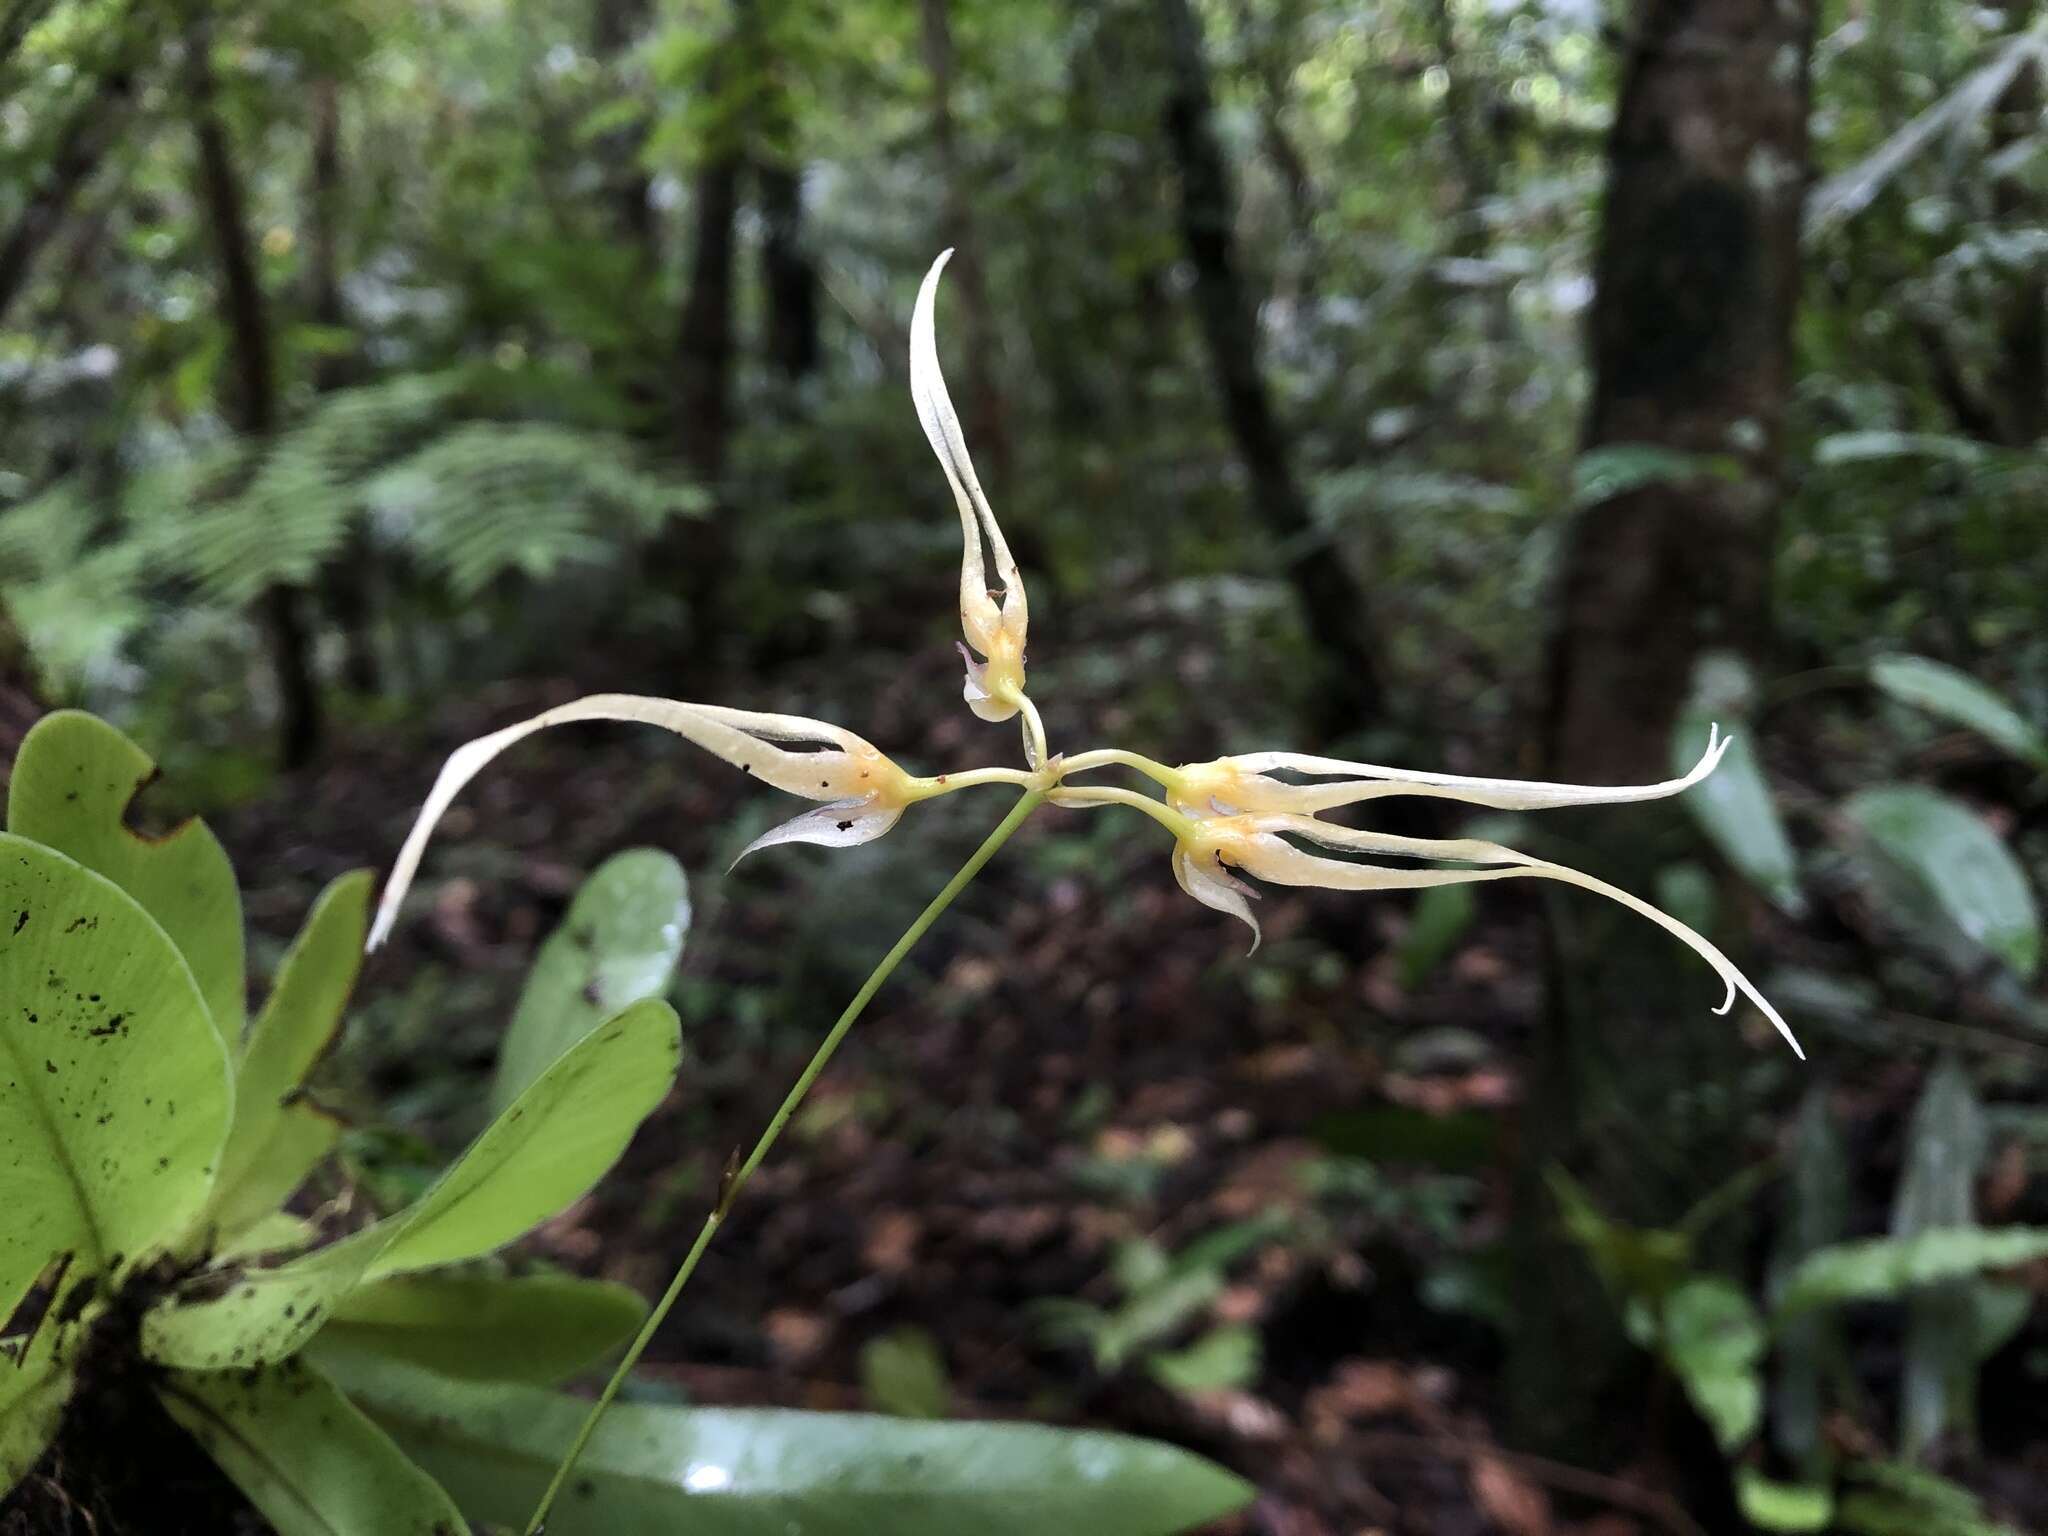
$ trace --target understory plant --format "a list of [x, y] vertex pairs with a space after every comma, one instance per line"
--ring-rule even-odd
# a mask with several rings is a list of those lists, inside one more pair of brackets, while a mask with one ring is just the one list
[[[455, 1530], [463, 1516], [504, 1522], [511, 1501], [536, 1495], [527, 1532], [682, 1529], [663, 1497], [688, 1499], [691, 1530], [1169, 1531], [1225, 1512], [1248, 1496], [1239, 1482], [1181, 1453], [1126, 1440], [1037, 1430], [739, 1415], [690, 1418], [613, 1399], [760, 1165], [860, 1014], [919, 939], [1025, 821], [1042, 806], [1137, 812], [1169, 834], [1171, 870], [1186, 894], [1257, 929], [1252, 881], [1351, 890], [1425, 889], [1525, 877], [1576, 885], [1629, 907], [1695, 950], [1725, 983], [1724, 1013], [1745, 995], [1791, 1043], [1779, 1014], [1718, 947], [1671, 915], [1590, 875], [1484, 839], [1402, 837], [1344, 825], [1329, 814], [1397, 794], [1510, 810], [1651, 800], [1681, 793], [1711, 773], [1729, 746], [1715, 731], [1690, 771], [1656, 785], [1582, 786], [1428, 773], [1280, 750], [1171, 766], [1120, 746], [1055, 752], [1026, 682], [1026, 587], [976, 475], [938, 364], [933, 316], [944, 255], [923, 280], [910, 327], [912, 399], [954, 496], [964, 538], [959, 593], [967, 706], [984, 722], [1019, 722], [1023, 763], [916, 776], [855, 733], [821, 720], [660, 698], [605, 693], [566, 704], [461, 747], [444, 766], [387, 882], [367, 940], [374, 949], [396, 922], [434, 827], [464, 786], [498, 754], [536, 731], [583, 720], [633, 720], [666, 728], [811, 807], [754, 841], [744, 853], [791, 841], [846, 847], [885, 835], [914, 805], [969, 788], [1006, 785], [1018, 799], [886, 954], [836, 1020], [750, 1152], [732, 1166], [690, 1249], [589, 1409], [483, 1368], [484, 1384], [451, 1369], [448, 1338], [494, 1309], [453, 1288], [480, 1282], [446, 1270], [502, 1247], [591, 1187], [673, 1083], [678, 1050], [676, 1018], [650, 991], [607, 1017], [560, 1024], [546, 1044], [521, 1046], [521, 1084], [479, 1139], [411, 1206], [331, 1240], [277, 1207], [332, 1142], [332, 1130], [297, 1091], [334, 1024], [356, 961], [366, 887], [358, 876], [324, 897], [264, 1009], [243, 1036], [240, 919], [224, 856], [201, 830], [145, 844], [120, 819], [147, 760], [85, 716], [58, 716], [37, 730], [15, 771], [0, 922], [18, 925], [0, 952], [7, 1083], [0, 1150], [36, 1218], [0, 1236], [0, 1273], [18, 1365], [0, 1394], [0, 1470], [17, 1479], [56, 1429], [82, 1343], [102, 1327], [132, 1328], [132, 1349], [162, 1372], [153, 1388], [282, 1529], [370, 1532]], [[557, 1280], [502, 1304], [507, 1336], [479, 1353], [484, 1366], [581, 1314], [613, 1316], [616, 1296]], [[823, 1503], [756, 1506], [724, 1525], [716, 1512], [782, 1463], [801, 1467]], [[572, 1369], [631, 1327], [592, 1324], [534, 1376]], [[384, 1348], [415, 1304], [426, 1318], [410, 1351]], [[619, 1507], [594, 1512], [584, 1491], [623, 1483]], [[937, 1464], [957, 1479], [946, 1491], [915, 1486]], [[1100, 781], [1107, 770], [1134, 772], [1150, 789]]]
[[[585, 1415], [582, 1403], [547, 1388], [613, 1353], [648, 1310], [628, 1288], [551, 1272], [518, 1271], [488, 1257], [569, 1205], [600, 1179], [674, 1083], [681, 1043], [666, 991], [689, 916], [680, 869], [651, 850], [619, 855], [591, 878], [541, 955], [499, 1057], [490, 1124], [414, 1202], [345, 1231], [335, 1201], [311, 1218], [286, 1205], [338, 1143], [342, 1123], [306, 1094], [307, 1078], [334, 1038], [363, 953], [371, 886], [366, 871], [341, 876], [318, 899], [253, 1019], [246, 1019], [241, 901], [225, 852], [198, 821], [153, 840], [125, 825], [130, 798], [155, 770], [143, 751], [93, 716], [65, 711], [38, 723], [13, 764], [0, 869], [0, 1498], [37, 1476], [62, 1483], [67, 1463], [40, 1459], [94, 1393], [151, 1393], [284, 1536], [451, 1536], [476, 1524], [516, 1525], [538, 1497]], [[1229, 1510], [1249, 1495], [1242, 1482], [1186, 1452], [1122, 1436], [1009, 1425], [638, 1405], [622, 1406], [586, 1450], [575, 1497], [551, 1522], [557, 1533], [795, 1530], [1172, 1532]], [[90, 1523], [94, 1489], [66, 1490]]]

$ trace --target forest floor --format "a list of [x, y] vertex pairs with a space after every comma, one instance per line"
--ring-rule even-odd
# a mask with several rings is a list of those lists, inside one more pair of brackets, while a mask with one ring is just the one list
[[[1569, 1466], [1507, 1450], [1501, 1344], [1470, 1261], [1504, 1230], [1520, 1059], [1539, 1006], [1536, 907], [1514, 895], [1482, 902], [1480, 922], [1426, 978], [1402, 977], [1402, 907], [1271, 894], [1261, 907], [1268, 951], [1307, 959], [1274, 970], [1243, 965], [1244, 930], [1181, 896], [1155, 829], [1132, 818], [1113, 835], [1069, 812], [1031, 823], [877, 1001], [743, 1201], [652, 1349], [642, 1377], [694, 1401], [832, 1408], [875, 1407], [876, 1340], [936, 1347], [945, 1411], [1128, 1430], [1193, 1446], [1256, 1482], [1260, 1499], [1218, 1535], [1689, 1536], [1703, 1529], [1634, 1421], [1598, 1466]], [[365, 972], [356, 1022], [335, 1066], [340, 1094], [399, 1123], [385, 1155], [429, 1167], [475, 1129], [473, 1103], [527, 965], [584, 871], [629, 845], [671, 850], [692, 873], [696, 914], [681, 985], [688, 1051], [679, 1087], [608, 1181], [534, 1240], [555, 1261], [656, 1293], [696, 1232], [730, 1154], [751, 1142], [866, 966], [1002, 811], [997, 796], [904, 825], [872, 850], [778, 850], [718, 879], [763, 791], [711, 763], [605, 728], [543, 735], [498, 762], [445, 821], [406, 923]], [[440, 714], [427, 737], [364, 729], [311, 775], [213, 820], [243, 876], [252, 928], [273, 946], [289, 938], [321, 883], [354, 866], [387, 863], [443, 755], [460, 741], [571, 695], [566, 684], [508, 684]], [[1244, 1239], [1237, 1259], [1176, 1300], [1121, 1295], [1118, 1258], [1143, 1239], [1170, 1256], [1219, 1231]], [[962, 727], [949, 722], [904, 756], [922, 767], [966, 761]], [[1114, 1320], [1090, 1340], [1055, 1331], [1060, 1302], [1077, 1298]], [[1227, 1384], [1168, 1387], [1151, 1367], [1161, 1358]], [[883, 695], [860, 728], [880, 730], [909, 706]]]

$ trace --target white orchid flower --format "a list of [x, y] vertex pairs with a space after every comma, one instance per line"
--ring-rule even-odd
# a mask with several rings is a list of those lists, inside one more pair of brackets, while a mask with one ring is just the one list
[[[966, 666], [964, 697], [976, 716], [991, 723], [1009, 720], [1023, 710], [1034, 727], [1036, 714], [1025, 695], [1025, 649], [1029, 607], [1021, 576], [978, 479], [940, 368], [936, 347], [934, 310], [939, 279], [952, 251], [941, 253], [922, 282], [913, 313], [910, 335], [910, 380], [916, 412], [953, 492], [963, 532], [960, 604]], [[983, 545], [985, 536], [1003, 590], [1000, 604], [988, 591]], [[1044, 755], [1042, 727], [1026, 735], [1034, 761]]]
[[[869, 842], [892, 829], [907, 804], [978, 778], [972, 774], [926, 779], [910, 776], [868, 742], [839, 726], [799, 716], [763, 713], [629, 694], [600, 694], [567, 703], [462, 746], [449, 756], [402, 848], [383, 893], [367, 945], [375, 950], [389, 933], [435, 826], [466, 785], [493, 759], [523, 738], [557, 725], [594, 720], [647, 723], [674, 732], [773, 787], [824, 804], [799, 815], [755, 839], [739, 856], [782, 843], [803, 842], [843, 848]], [[816, 750], [788, 750], [783, 742], [817, 743]]]
[[[1172, 869], [1182, 889], [1200, 903], [1235, 917], [1252, 929], [1255, 951], [1261, 930], [1250, 903], [1260, 895], [1239, 873], [1268, 883], [1342, 890], [1397, 890], [1515, 878], [1546, 878], [1596, 892], [1657, 923], [1705, 959], [1728, 987], [1717, 1013], [1728, 1013], [1739, 993], [1753, 1001], [1803, 1060], [1803, 1051], [1780, 1014], [1720, 949], [1684, 923], [1626, 891], [1582, 872], [1484, 840], [1415, 838], [1337, 826], [1318, 819], [1318, 812], [1389, 795], [1438, 796], [1497, 809], [1524, 810], [1651, 800], [1682, 793], [1711, 773], [1731, 743], [1714, 728], [1701, 760], [1685, 776], [1645, 786], [1589, 786], [1423, 773], [1281, 751], [1248, 754], [1170, 769], [1119, 749], [1085, 753], [1067, 761], [1067, 773], [1114, 764], [1139, 768], [1165, 786], [1166, 803], [1124, 790], [1064, 784], [1050, 798], [1067, 806], [1126, 804], [1143, 811], [1175, 833]], [[1348, 853], [1448, 862], [1461, 867], [1419, 868], [1326, 857], [1297, 847], [1289, 837]], [[1302, 775], [1309, 783], [1274, 777], [1280, 771]]]

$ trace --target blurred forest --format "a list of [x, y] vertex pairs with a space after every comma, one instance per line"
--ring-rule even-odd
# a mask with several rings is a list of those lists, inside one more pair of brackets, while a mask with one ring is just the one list
[[[1117, 1426], [1197, 1448], [1261, 1489], [1220, 1531], [1265, 1535], [2048, 1531], [2048, 1264], [2020, 1241], [2048, 1226], [2048, 1007], [2038, 987], [2048, 823], [2048, 8], [2004, 0], [0, 0], [0, 762], [42, 709], [77, 702], [113, 718], [164, 764], [142, 816], [206, 812], [241, 870], [261, 975], [326, 879], [391, 857], [449, 749], [577, 693], [626, 689], [836, 720], [931, 774], [1015, 755], [960, 708], [953, 608], [959, 530], [909, 400], [907, 325], [919, 276], [952, 247], [938, 335], [965, 432], [1035, 598], [1034, 691], [1061, 742], [1115, 741], [1171, 763], [1280, 747], [1459, 773], [1639, 784], [1685, 771], [1717, 722], [1739, 739], [1713, 780], [1676, 802], [1511, 818], [1519, 842], [1654, 899], [1727, 947], [1801, 1034], [1801, 1064], [1750, 1008], [1717, 1020], [1704, 968], [1622, 909], [1530, 881], [1374, 896], [1271, 890], [1262, 948], [1176, 891], [1149, 823], [1039, 816], [863, 1021], [656, 1342], [643, 1389], [718, 1401]], [[321, 1093], [358, 1117], [329, 1186], [404, 1201], [481, 1122], [480, 1088], [528, 964], [584, 873], [633, 844], [682, 859], [695, 916], [673, 991], [689, 1051], [680, 1087], [613, 1178], [535, 1241], [554, 1260], [657, 1293], [755, 1130], [866, 970], [985, 831], [988, 805], [949, 798], [873, 847], [732, 859], [776, 812], [748, 781], [672, 741], [605, 726], [522, 744], [450, 814], [407, 923], [372, 963]], [[1392, 800], [1376, 826], [1500, 837], [1509, 817]]]

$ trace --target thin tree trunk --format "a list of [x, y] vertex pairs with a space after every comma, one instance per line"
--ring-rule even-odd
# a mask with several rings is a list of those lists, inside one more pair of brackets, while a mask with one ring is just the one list
[[[2033, 445], [2048, 429], [2048, 265], [2037, 254], [2016, 275], [2000, 312], [1998, 359], [1992, 380], [2004, 444], [2015, 448]], [[2017, 142], [2039, 129], [2043, 92], [2039, 63], [2023, 62], [1997, 103], [1991, 127], [1994, 149]], [[2000, 223], [2015, 228], [2037, 223], [2040, 203], [2023, 172], [2000, 178], [1994, 189], [1994, 209]], [[2033, 23], [2037, 0], [2004, 0], [2008, 32], [2016, 34]]]
[[766, 353], [769, 361], [788, 383], [800, 382], [816, 370], [821, 359], [819, 284], [816, 268], [803, 237], [802, 177], [795, 167], [776, 159], [757, 164], [755, 176], [763, 228], [761, 268], [766, 304]]
[[[650, 277], [660, 266], [659, 227], [650, 195], [651, 177], [640, 161], [644, 129], [628, 125], [605, 134], [597, 147], [604, 170], [604, 197], [619, 235], [639, 254]], [[637, 44], [649, 24], [649, 0], [595, 0], [592, 16], [591, 42], [595, 58], [614, 65]]]
[[135, 82], [132, 73], [124, 67], [105, 77], [89, 101], [80, 106], [62, 130], [38, 182], [0, 244], [0, 321], [25, 289], [37, 257], [59, 229], [79, 193], [124, 130], [133, 106]]
[[1791, 324], [1798, 281], [1798, 221], [1807, 175], [1807, 62], [1814, 23], [1814, 0], [1643, 0], [1610, 147], [1610, 170], [1592, 316], [1594, 388], [1585, 439], [1588, 449], [1638, 444], [1732, 463], [1737, 473], [1673, 474], [1582, 509], [1571, 531], [1562, 584], [1562, 623], [1553, 648], [1549, 754], [1560, 778], [1629, 781], [1663, 772], [1672, 725], [1698, 655], [1711, 646], [1755, 652], [1766, 632], [1766, 599], [1779, 496], [1777, 456], [1791, 379]]
[[10, 769], [23, 737], [43, 711], [44, 706], [29, 656], [4, 602], [0, 602], [0, 792], [5, 790]]
[[[260, 442], [274, 435], [277, 423], [277, 387], [266, 304], [247, 221], [242, 187], [217, 105], [207, 32], [196, 25], [188, 39], [188, 95], [198, 153], [198, 190], [220, 266], [224, 314], [231, 338], [232, 379], [228, 414], [241, 433]], [[259, 599], [259, 612], [270, 639], [280, 699], [281, 755], [287, 769], [304, 765], [316, 750], [321, 732], [319, 698], [311, 667], [310, 644], [297, 592], [280, 584]]]
[[714, 491], [724, 478], [730, 446], [734, 331], [735, 230], [741, 159], [736, 149], [721, 149], [700, 169], [695, 182], [690, 270], [678, 333], [676, 376], [679, 395], [678, 448], [699, 482]]
[[1223, 409], [1248, 479], [1254, 509], [1273, 540], [1290, 551], [1286, 570], [1302, 608], [1305, 627], [1319, 659], [1317, 724], [1327, 738], [1358, 730], [1385, 717], [1385, 698], [1365, 594], [1315, 527], [1288, 460], [1287, 443], [1259, 368], [1259, 336], [1254, 303], [1235, 268], [1230, 229], [1231, 196], [1221, 148], [1214, 133], [1210, 89], [1199, 24], [1187, 0], [1157, 0], [1168, 47], [1169, 76], [1165, 131], [1180, 171], [1180, 228], [1194, 273], [1194, 301]]
[[[311, 139], [306, 306], [316, 325], [340, 333], [347, 321], [341, 288], [341, 252], [343, 197], [340, 84], [333, 77], [321, 77], [311, 86]], [[380, 686], [381, 672], [375, 645], [371, 597], [374, 563], [366, 529], [359, 524], [350, 531], [341, 556], [322, 573], [320, 588], [324, 606], [343, 638], [343, 678], [349, 689], [361, 695], [374, 694]], [[322, 394], [343, 387], [358, 375], [357, 355], [323, 348], [313, 366], [314, 388]]]
[[[1590, 335], [1594, 383], [1584, 439], [1588, 450], [1632, 445], [1677, 456], [1671, 473], [1579, 510], [1570, 530], [1560, 588], [1547, 723], [1553, 776], [1587, 782], [1636, 783], [1668, 776], [1675, 719], [1704, 650], [1756, 651], [1762, 645], [1779, 491], [1776, 458], [1791, 385], [1800, 208], [1807, 179], [1808, 64], [1817, 0], [1639, 0], [1613, 130]], [[1640, 942], [1630, 914], [1560, 900], [1551, 904], [1548, 1007], [1538, 1035], [1516, 1151], [1512, 1251], [1520, 1282], [1505, 1381], [1519, 1436], [1558, 1453], [1663, 1457], [1658, 1424], [1617, 1447], [1602, 1396], [1638, 1364], [1582, 1256], [1562, 1238], [1547, 1170], [1566, 1165], [1618, 1220], [1663, 1227], [1751, 1158], [1741, 1036], [1706, 1013], [1719, 988], [1662, 946]], [[1561, 813], [1555, 830], [1617, 883], [1642, 889], [1666, 854], [1657, 823], [1676, 809], [1642, 806], [1626, 813]], [[1679, 1491], [1707, 1528], [1734, 1528], [1724, 1470]], [[1716, 1228], [1715, 1243], [1739, 1242], [1739, 1225]], [[1739, 911], [1743, 896], [1731, 883], [1726, 907]]]
[[974, 195], [968, 167], [960, 149], [953, 103], [956, 61], [949, 0], [920, 0], [921, 49], [931, 88], [929, 134], [940, 177], [942, 240], [955, 252], [947, 271], [960, 316], [959, 354], [964, 364], [964, 426], [991, 495], [1000, 501], [1011, 476], [1012, 455], [1005, 414], [994, 370], [996, 350], [985, 274], [974, 214]]

